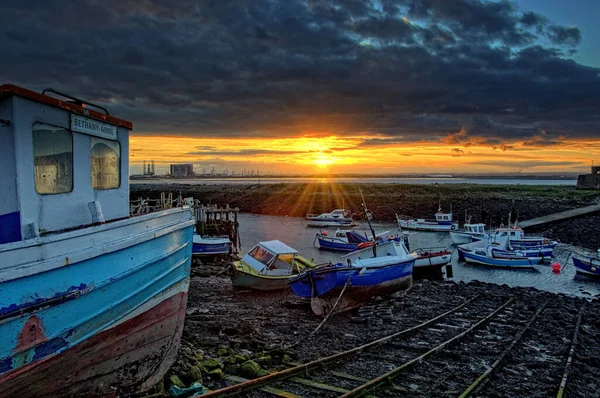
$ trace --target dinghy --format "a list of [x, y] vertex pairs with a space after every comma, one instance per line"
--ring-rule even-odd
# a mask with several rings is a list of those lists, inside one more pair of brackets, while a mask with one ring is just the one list
[[259, 290], [283, 290], [288, 286], [288, 282], [291, 277], [303, 271], [307, 268], [311, 268], [316, 267], [314, 263], [299, 255], [297, 251], [280, 241], [276, 240], [260, 242], [252, 249], [239, 261], [232, 263], [229, 270], [233, 286], [236, 288], [247, 288]]

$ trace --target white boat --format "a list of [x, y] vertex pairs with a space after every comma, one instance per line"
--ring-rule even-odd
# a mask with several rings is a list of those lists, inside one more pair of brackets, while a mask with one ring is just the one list
[[349, 210], [341, 209], [336, 209], [329, 213], [315, 214], [307, 214], [305, 218], [307, 221], [307, 226], [312, 227], [324, 228], [329, 227], [352, 227], [356, 225], [353, 220], [351, 216], [351, 212]]
[[491, 238], [465, 244], [457, 246], [459, 261], [503, 268], [534, 268], [539, 264], [543, 262], [544, 257], [527, 257], [524, 253], [517, 251], [510, 251], [508, 244], [508, 232], [504, 231], [496, 234]]
[[408, 216], [403, 216], [396, 214], [397, 221], [400, 228], [403, 229], [431, 232], [444, 232], [454, 230], [458, 228], [458, 223], [453, 221], [452, 220], [452, 213], [443, 213], [439, 208], [434, 220], [415, 218]]
[[484, 238], [485, 234], [485, 223], [465, 223], [462, 229], [457, 229], [449, 232], [452, 240], [454, 244], [462, 244], [469, 243], [475, 240], [480, 240]]
[[160, 381], [176, 358], [184, 323], [189, 286], [194, 218], [189, 208], [175, 208], [132, 217], [129, 212], [129, 136], [133, 123], [112, 116], [96, 105], [50, 90], [39, 93], [11, 85], [2, 85], [0, 89], [0, 203], [0, 397], [99, 396], [129, 396], [147, 390]]

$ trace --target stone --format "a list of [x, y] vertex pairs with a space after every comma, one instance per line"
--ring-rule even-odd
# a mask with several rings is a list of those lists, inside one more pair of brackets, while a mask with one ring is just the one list
[[224, 378], [224, 371], [219, 368], [218, 368], [208, 372], [208, 376], [212, 379], [216, 380], [220, 380]]
[[217, 356], [221, 357], [227, 355], [229, 352], [230, 351], [226, 348], [224, 347], [217, 349]]
[[258, 377], [261, 377], [266, 376], [270, 374], [268, 371], [264, 369], [260, 369], [257, 374]]
[[262, 356], [264, 357], [259, 357], [254, 359], [255, 362], [262, 366], [267, 366], [271, 365], [272, 361], [272, 358], [269, 356]]
[[291, 357], [287, 354], [284, 354], [282, 358], [282, 362], [285, 363], [289, 363], [293, 361]]
[[225, 366], [222, 363], [215, 359], [211, 358], [205, 358], [205, 359], [201, 361], [201, 365], [207, 369], [209, 371], [210, 371], [217, 368], [221, 369]]
[[171, 385], [182, 388], [185, 388], [185, 385], [178, 375], [173, 375], [169, 377], [169, 381]]
[[190, 368], [190, 369], [188, 373], [189, 378], [194, 381], [196, 381], [202, 384], [203, 382], [202, 377], [202, 373], [200, 367], [196, 365], [195, 365]]
[[261, 369], [260, 365], [252, 360], [248, 360], [242, 364], [239, 370], [240, 375], [247, 378], [252, 379], [257, 377], [259, 372]]

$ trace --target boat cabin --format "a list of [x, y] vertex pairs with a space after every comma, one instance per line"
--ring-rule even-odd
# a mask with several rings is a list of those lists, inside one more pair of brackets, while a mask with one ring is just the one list
[[298, 251], [277, 240], [260, 242], [242, 258], [242, 262], [255, 270], [260, 274], [281, 275], [289, 275], [293, 269]]
[[443, 223], [448, 224], [452, 222], [452, 213], [443, 213], [439, 212], [435, 214], [436, 220], [439, 223]]
[[103, 108], [85, 101], [48, 89], [40, 93], [12, 85], [1, 85], [0, 90], [0, 168], [0, 244], [21, 241], [57, 232], [129, 217], [129, 150], [128, 137], [133, 123], [113, 117]]
[[483, 235], [485, 232], [485, 224], [483, 223], [466, 223], [465, 225], [464, 223], [464, 228], [465, 232], [470, 232], [468, 233]]

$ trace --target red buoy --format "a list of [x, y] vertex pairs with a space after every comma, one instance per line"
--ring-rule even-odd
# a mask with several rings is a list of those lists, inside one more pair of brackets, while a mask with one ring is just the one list
[[555, 261], [552, 265], [552, 269], [553, 273], [557, 274], [560, 273], [561, 269], [561, 267], [560, 263], [556, 262]]

